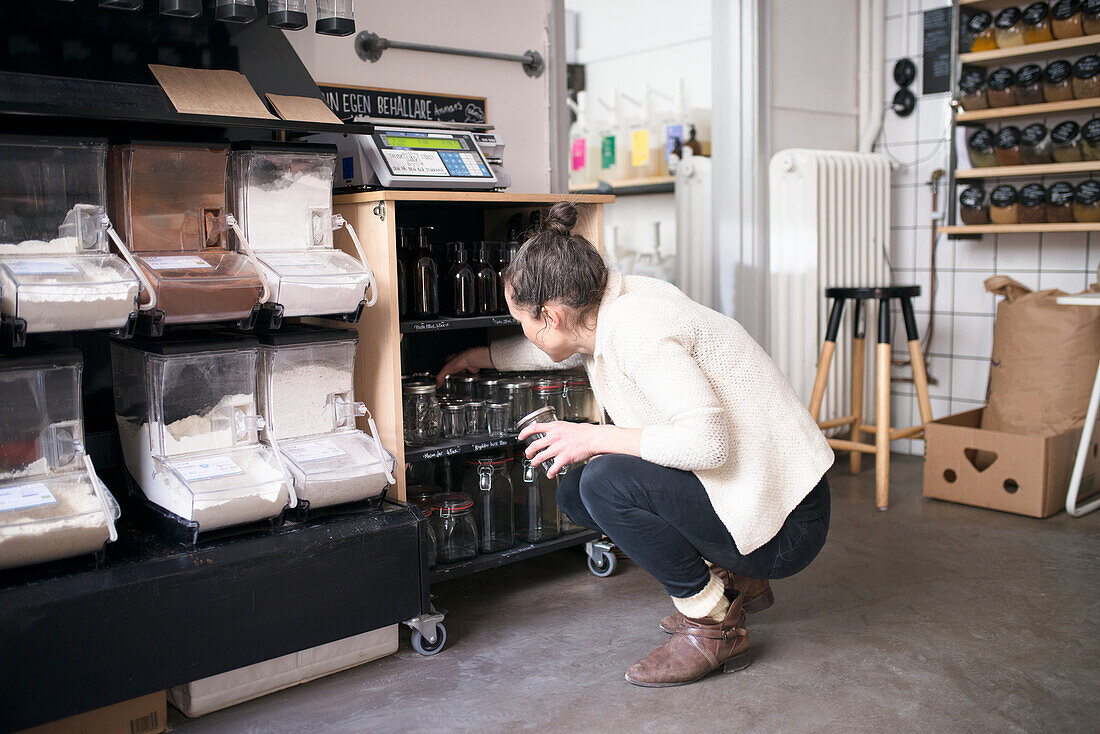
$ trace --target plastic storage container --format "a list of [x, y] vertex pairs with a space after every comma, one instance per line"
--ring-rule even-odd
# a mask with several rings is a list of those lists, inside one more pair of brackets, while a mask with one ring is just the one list
[[1046, 189], [1042, 184], [1032, 183], [1021, 188], [1019, 194], [1019, 223], [1046, 223], [1045, 205], [1046, 195]]
[[6, 319], [25, 322], [19, 328], [31, 333], [93, 329], [123, 329], [136, 310], [140, 281], [122, 259], [108, 252], [105, 170], [107, 151], [106, 141], [90, 140], [0, 136], [0, 296], [0, 310]]
[[[249, 245], [259, 262], [270, 291], [268, 303], [289, 317], [354, 313], [367, 298], [373, 285], [373, 274], [367, 263], [333, 247], [333, 232], [344, 224], [342, 218], [334, 217], [332, 206], [332, 190], [337, 154], [335, 146], [326, 145], [240, 142], [234, 144], [230, 157], [230, 189], [234, 212]], [[233, 239], [239, 252], [248, 253], [235, 231]]]
[[438, 563], [443, 564], [453, 563], [475, 557], [478, 552], [478, 531], [472, 512], [474, 502], [468, 494], [461, 492], [455, 492], [435, 495], [432, 500], [434, 511], [432, 518], [435, 533], [437, 558]]
[[290, 478], [279, 455], [259, 442], [259, 431], [264, 422], [258, 413], [256, 380], [259, 343], [254, 337], [217, 337], [182, 333], [155, 340], [114, 341], [111, 346], [116, 416], [126, 467], [148, 501], [174, 515], [178, 524], [196, 523], [200, 532], [279, 516], [285, 506], [296, 504]]
[[546, 478], [545, 474], [537, 471], [521, 451], [516, 453], [512, 476], [512, 480], [515, 490], [515, 527], [516, 539], [520, 542], [537, 543], [558, 537], [561, 533], [560, 513], [556, 501], [557, 480]]
[[98, 479], [82, 445], [84, 440], [81, 393], [81, 356], [75, 349], [0, 359], [0, 448], [0, 570], [51, 561], [97, 551], [108, 541], [118, 538], [113, 525], [119, 514], [117, 504]]
[[474, 504], [474, 513], [479, 539], [478, 550], [483, 553], [491, 553], [507, 549], [515, 543], [514, 526], [514, 491], [510, 475], [513, 462], [510, 452], [488, 452], [466, 460], [466, 472], [463, 482], [463, 492], [472, 497]]
[[165, 324], [228, 321], [251, 321], [264, 285], [257, 265], [230, 248], [226, 211], [226, 172], [229, 150], [222, 145], [173, 143], [134, 143], [110, 147], [108, 158], [108, 199], [110, 216], [153, 290], [156, 309], [162, 312]]
[[965, 188], [960, 195], [959, 204], [959, 218], [965, 225], [980, 225], [989, 223], [989, 210], [986, 200], [986, 193], [982, 188], [975, 186]]
[[1047, 193], [1045, 209], [1047, 222], [1054, 223], [1065, 223], [1075, 221], [1073, 210], [1074, 188], [1069, 182], [1058, 182], [1053, 184], [1047, 189]]
[[355, 400], [353, 385], [354, 356], [358, 339], [355, 331], [316, 329], [304, 326], [295, 326], [262, 335], [258, 374], [260, 412], [265, 420], [261, 439], [280, 453], [293, 478], [296, 496], [312, 509], [377, 497], [393, 481], [394, 458], [384, 450], [376, 437], [356, 428], [356, 419], [367, 414], [365, 405]]

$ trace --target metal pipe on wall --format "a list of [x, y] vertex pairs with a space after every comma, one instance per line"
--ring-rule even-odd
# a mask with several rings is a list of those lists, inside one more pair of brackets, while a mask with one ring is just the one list
[[885, 0], [861, 0], [859, 11], [861, 40], [859, 58], [860, 65], [859, 114], [860, 134], [857, 151], [871, 152], [881, 130], [885, 106], [885, 68], [884, 51], [885, 29]]

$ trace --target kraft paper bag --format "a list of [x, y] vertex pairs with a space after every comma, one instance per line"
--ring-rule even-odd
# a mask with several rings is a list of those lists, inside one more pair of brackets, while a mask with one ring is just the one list
[[982, 429], [1040, 436], [1060, 434], [1083, 425], [1100, 355], [1100, 308], [1058, 305], [1055, 300], [1066, 293], [1056, 289], [1033, 292], [1029, 288], [1007, 276], [994, 276], [984, 282], [986, 290], [1004, 297], [997, 307], [987, 404], [982, 423]]

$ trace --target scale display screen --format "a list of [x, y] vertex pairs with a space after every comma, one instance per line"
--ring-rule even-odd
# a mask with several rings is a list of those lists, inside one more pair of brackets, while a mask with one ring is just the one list
[[471, 132], [448, 129], [375, 126], [373, 134], [360, 138], [360, 144], [380, 185], [386, 188], [408, 188], [489, 190], [499, 185], [497, 176]]
[[421, 138], [403, 137], [387, 136], [387, 142], [394, 147], [402, 147], [428, 149], [462, 149], [463, 147], [460, 141], [455, 139]]

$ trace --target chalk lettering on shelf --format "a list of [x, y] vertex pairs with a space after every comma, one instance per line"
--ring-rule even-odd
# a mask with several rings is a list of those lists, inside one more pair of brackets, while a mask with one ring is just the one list
[[495, 326], [506, 325], [510, 325], [516, 323], [514, 319], [509, 316], [504, 317], [494, 317], [491, 323]]
[[416, 331], [427, 331], [443, 329], [449, 324], [450, 321], [443, 320], [439, 321], [427, 322], [418, 322], [413, 324], [413, 329]]

